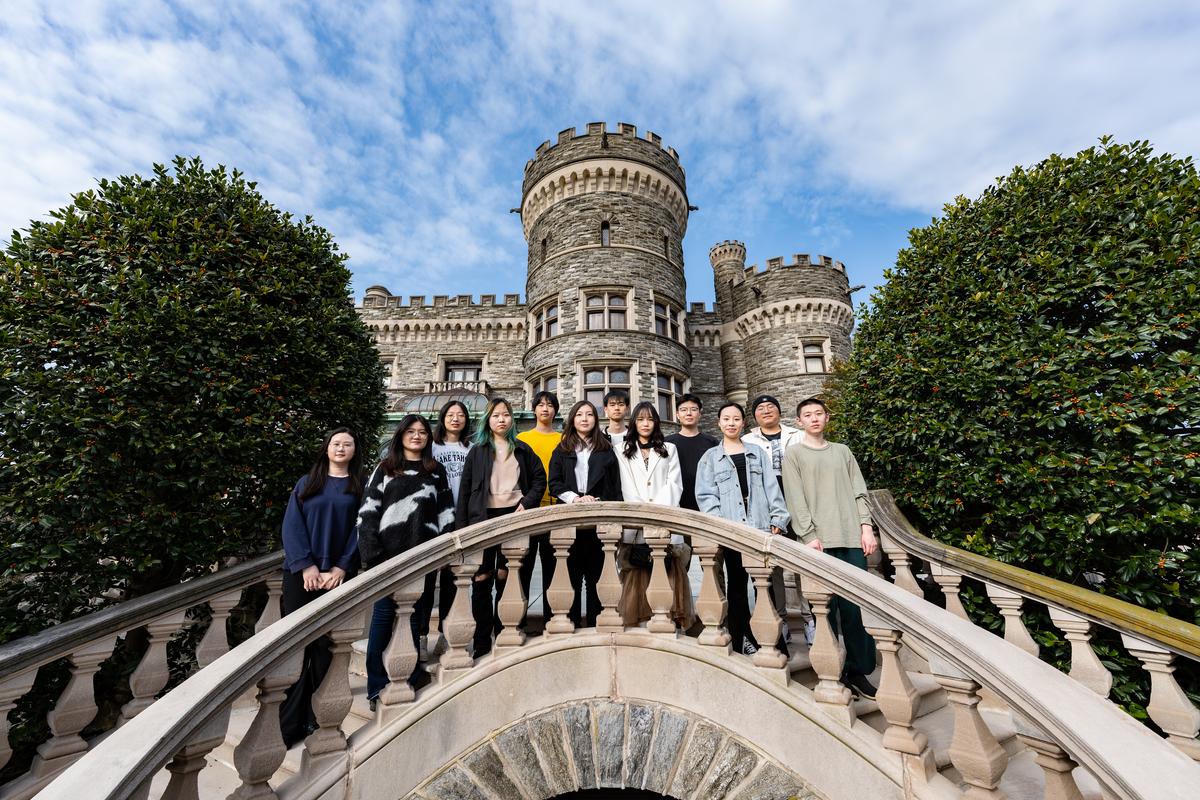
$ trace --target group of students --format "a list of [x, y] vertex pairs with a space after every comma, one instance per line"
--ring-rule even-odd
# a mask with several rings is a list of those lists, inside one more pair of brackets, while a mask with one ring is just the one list
[[[436, 428], [416, 413], [402, 419], [380, 463], [367, 479], [361, 445], [347, 427], [330, 431], [310, 472], [298, 481], [290, 497], [283, 524], [284, 564], [283, 613], [290, 613], [348, 579], [443, 533], [493, 518], [556, 503], [645, 502], [692, 509], [751, 526], [763, 532], [790, 536], [863, 569], [875, 546], [865, 483], [850, 450], [823, 437], [829, 413], [820, 398], [804, 399], [797, 408], [798, 429], [783, 425], [780, 403], [766, 394], [754, 400], [749, 411], [759, 425], [744, 435], [745, 412], [739, 404], [727, 401], [718, 411], [719, 441], [698, 430], [703, 404], [694, 394], [681, 395], [675, 410], [681, 431], [664, 437], [656, 405], [643, 401], [631, 409], [627, 393], [614, 389], [603, 398], [606, 425], [590, 401], [575, 402], [563, 419], [562, 432], [554, 430], [560, 402], [552, 392], [540, 392], [532, 398], [535, 427], [517, 435], [511, 405], [499, 397], [488, 402], [479, 430], [473, 433], [468, 408], [454, 400], [441, 408]], [[605, 558], [595, 529], [580, 528], [565, 560], [575, 595], [568, 616], [577, 627], [594, 627], [601, 606], [596, 588]], [[501, 626], [496, 607], [508, 578], [509, 566], [498, 545], [486, 549], [472, 582], [473, 655], [488, 653]], [[640, 625], [653, 615], [645, 597], [653, 560], [640, 529], [625, 529], [616, 553], [622, 589], [617, 609], [625, 625]], [[316, 728], [310, 701], [331, 662], [327, 642], [316, 641], [306, 649], [302, 674], [281, 706], [281, 729], [289, 747]], [[859, 696], [875, 696], [867, 676], [875, 669], [874, 641], [864, 631], [858, 607], [837, 598], [831, 607], [847, 647], [844, 681]], [[728, 607], [726, 625], [736, 649], [752, 655], [759, 647], [749, 628], [749, 578], [737, 551], [723, 552]], [[389, 681], [382, 660], [394, 627], [395, 603], [389, 596], [375, 603], [367, 637], [367, 694], [372, 704]], [[692, 549], [682, 535], [672, 533], [666, 566], [673, 593], [671, 615], [680, 632], [693, 627], [695, 614], [688, 574]], [[444, 621], [456, 595], [449, 568], [429, 575], [411, 618], [411, 635], [424, 656], [435, 597]], [[557, 563], [547, 534], [533, 536], [517, 573], [527, 595], [535, 563], [541, 563], [543, 587], [550, 585]], [[782, 580], [772, 590], [777, 608], [782, 606]], [[542, 616], [550, 618], [549, 603], [542, 591]]]

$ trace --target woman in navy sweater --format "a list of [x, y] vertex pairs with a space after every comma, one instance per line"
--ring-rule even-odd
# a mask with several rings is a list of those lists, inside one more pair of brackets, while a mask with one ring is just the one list
[[[285, 558], [282, 591], [283, 614], [287, 615], [339, 585], [358, 570], [356, 519], [363, 492], [363, 461], [356, 437], [349, 428], [340, 427], [327, 432], [320, 452], [308, 474], [300, 478], [289, 498], [282, 529]], [[311, 707], [311, 697], [324, 678], [331, 659], [328, 640], [323, 637], [306, 647], [301, 677], [289, 690], [279, 710], [284, 741], [289, 747], [302, 739], [317, 726]]]

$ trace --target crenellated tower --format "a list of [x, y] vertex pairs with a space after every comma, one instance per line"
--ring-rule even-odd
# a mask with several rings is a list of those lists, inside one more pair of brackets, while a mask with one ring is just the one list
[[689, 215], [685, 176], [674, 148], [664, 148], [657, 133], [639, 136], [635, 126], [622, 123], [613, 130], [598, 122], [589, 124], [582, 135], [571, 127], [560, 132], [555, 143], [543, 142], [525, 168], [520, 211], [528, 249], [528, 348], [523, 359], [528, 394], [551, 387], [566, 407], [577, 399], [599, 400], [609, 388], [627, 389], [633, 401], [654, 400], [667, 419], [673, 418], [674, 397], [690, 383], [691, 356], [686, 345], [686, 298], [682, 245]]
[[710, 249], [721, 328], [721, 348], [726, 397], [743, 403], [761, 394], [772, 394], [782, 402], [785, 418], [790, 418], [799, 399], [820, 393], [833, 363], [849, 356], [854, 313], [844, 264], [826, 256], [793, 255], [788, 264], [780, 257], [767, 259], [765, 270], [745, 266], [746, 247], [740, 242], [725, 240]]

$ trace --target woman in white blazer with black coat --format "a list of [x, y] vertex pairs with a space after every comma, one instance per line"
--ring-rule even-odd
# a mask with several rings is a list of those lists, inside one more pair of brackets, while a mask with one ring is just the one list
[[[631, 416], [633, 430], [625, 437], [624, 447], [618, 458], [623, 499], [627, 502], [643, 502], [678, 507], [683, 489], [679, 459], [674, 445], [664, 441], [658, 413], [653, 403], [641, 402], [633, 410]], [[622, 593], [618, 608], [626, 625], [638, 625], [650, 619], [652, 612], [645, 596], [651, 570], [646, 560], [645, 541], [641, 532], [627, 528], [618, 551], [618, 565], [621, 569]], [[694, 606], [687, 574], [692, 551], [681, 534], [672, 534], [668, 554], [668, 572], [674, 595], [671, 612], [673, 619], [682, 630], [689, 629], [694, 621]]]

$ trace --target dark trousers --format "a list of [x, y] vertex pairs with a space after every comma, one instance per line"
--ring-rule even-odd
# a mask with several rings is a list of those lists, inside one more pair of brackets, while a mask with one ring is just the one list
[[426, 577], [425, 589], [421, 599], [423, 612], [420, 622], [419, 634], [423, 636], [428, 634], [434, 600], [435, 586], [437, 593], [437, 604], [439, 611], [439, 631], [441, 631], [454, 599], [456, 592], [453, 573], [449, 567], [443, 567], [437, 575], [436, 580], [433, 575]]
[[[862, 622], [861, 611], [857, 605], [835, 595], [830, 602], [830, 621], [834, 631], [841, 634], [846, 650], [846, 661], [843, 670], [846, 675], [869, 675], [876, 669], [876, 648], [874, 640], [865, 630]], [[867, 560], [864, 551], [860, 548], [825, 548], [824, 553], [865, 571], [867, 567]]]
[[[497, 613], [498, 600], [503, 594], [506, 580], [497, 577], [499, 571], [507, 569], [507, 560], [501, 552], [499, 546], [485, 548], [482, 564], [475, 574], [472, 583], [472, 612], [476, 624], [473, 645], [473, 654], [477, 658], [491, 651], [492, 637], [503, 628]], [[516, 506], [506, 508], [489, 508], [487, 514], [489, 519], [514, 513]]]
[[[390, 681], [383, 663], [383, 654], [391, 640], [394, 630], [396, 603], [391, 597], [383, 597], [374, 604], [369, 628], [366, 658], [367, 680], [367, 699], [375, 699]], [[424, 606], [427, 597], [432, 598], [432, 586], [437, 573], [430, 573], [425, 580], [425, 591], [417, 602], [410, 618], [410, 632], [416, 649], [421, 619], [428, 620], [431, 611]], [[414, 672], [421, 667], [414, 667]]]
[[[575, 542], [571, 545], [568, 555], [567, 566], [574, 595], [569, 617], [576, 627], [595, 627], [601, 605], [597, 589], [597, 584], [603, 569], [604, 557], [603, 549], [595, 529], [577, 529]], [[583, 594], [586, 581], [586, 616], [583, 612]]]
[[722, 547], [726, 587], [725, 593], [727, 605], [726, 627], [731, 637], [731, 643], [735, 652], [741, 652], [743, 639], [748, 638], [757, 648], [757, 643], [750, 631], [749, 624], [750, 615], [748, 596], [749, 577], [743, 565], [742, 553]]
[[543, 620], [548, 620], [552, 614], [546, 592], [553, 577], [557, 564], [550, 541], [550, 533], [531, 536], [529, 549], [522, 560], [518, 573], [525, 596], [528, 598], [533, 573], [536, 561], [540, 561], [542, 569], [542, 598], [541, 603]]
[[[281, 730], [285, 744], [289, 747], [302, 740], [317, 726], [311, 703], [312, 696], [324, 679], [332, 659], [328, 637], [323, 636], [305, 647], [300, 678], [287, 691], [279, 709]], [[282, 613], [286, 616], [323, 595], [326, 590], [307, 591], [303, 588], [303, 574], [284, 571], [283, 575], [282, 592]]]

